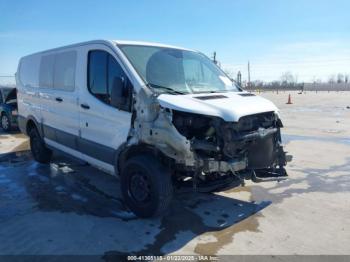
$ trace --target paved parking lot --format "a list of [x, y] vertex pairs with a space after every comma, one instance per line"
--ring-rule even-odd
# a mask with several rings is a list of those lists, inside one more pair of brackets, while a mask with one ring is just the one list
[[126, 254], [130, 252], [138, 254], [350, 254], [350, 108], [350, 93], [308, 92], [304, 94], [292, 93], [293, 105], [286, 105], [288, 93], [262, 93], [281, 108], [281, 116], [285, 125], [283, 138], [288, 152], [294, 156], [293, 160], [288, 166], [289, 180], [255, 184], [250, 182], [244, 187], [240, 187], [216, 194], [202, 194], [184, 193], [176, 197], [168, 214], [161, 218], [153, 219], [138, 219], [126, 210], [121, 199], [118, 180], [83, 163], [57, 154], [50, 165], [42, 165], [33, 161], [29, 152], [27, 138], [15, 132], [10, 134], [0, 133], [0, 254], [94, 254], [106, 257], [115, 254]]

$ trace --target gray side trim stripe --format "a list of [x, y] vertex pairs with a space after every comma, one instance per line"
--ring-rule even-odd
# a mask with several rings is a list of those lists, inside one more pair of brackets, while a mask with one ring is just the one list
[[78, 151], [79, 151], [89, 156], [109, 164], [114, 165], [114, 159], [115, 151], [114, 149], [94, 142], [81, 138], [79, 138], [78, 143]]
[[114, 165], [114, 158], [116, 150], [107, 146], [102, 145], [97, 143], [66, 132], [60, 130], [46, 125], [43, 125], [45, 137], [56, 142], [65, 146], [81, 152], [82, 153], [99, 160], [109, 164]]
[[56, 134], [56, 129], [53, 128], [49, 126], [45, 125], [43, 125], [44, 134], [44, 138], [45, 137], [51, 140], [56, 141], [57, 141]]

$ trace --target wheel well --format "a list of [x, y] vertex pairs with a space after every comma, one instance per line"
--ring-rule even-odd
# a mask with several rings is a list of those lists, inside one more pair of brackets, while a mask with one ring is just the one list
[[134, 145], [126, 148], [119, 154], [118, 161], [118, 173], [120, 172], [125, 162], [132, 157], [139, 155], [145, 154], [148, 155], [152, 155], [159, 159], [162, 163], [166, 165], [169, 165], [174, 161], [165, 155], [158, 149], [153, 146], [146, 144], [137, 144], [139, 145]]
[[30, 119], [30, 121], [29, 119], [26, 125], [26, 132], [28, 135], [33, 128], [37, 128], [35, 123], [34, 121]]

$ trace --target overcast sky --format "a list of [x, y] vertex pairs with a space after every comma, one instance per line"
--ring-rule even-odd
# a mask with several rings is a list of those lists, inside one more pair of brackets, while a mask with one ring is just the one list
[[279, 80], [282, 73], [289, 71], [301, 81], [308, 82], [319, 79], [326, 80], [332, 75], [350, 73], [350, 1], [346, 0], [323, 1], [319, 0], [277, 0], [273, 1], [259, 0], [245, 1], [219, 0], [143, 1], [139, 0], [115, 1], [64, 0], [56, 1], [16, 1], [0, 0], [0, 75], [13, 75], [16, 71], [17, 64], [20, 57], [34, 52], [73, 43], [94, 39], [121, 39], [151, 41], [177, 45], [199, 50], [210, 56], [214, 50], [223, 66], [235, 73], [241, 69], [243, 79], [247, 79], [247, 62], [250, 61], [252, 80]]

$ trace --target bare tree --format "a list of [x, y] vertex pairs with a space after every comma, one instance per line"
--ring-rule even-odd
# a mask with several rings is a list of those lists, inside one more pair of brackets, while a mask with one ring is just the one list
[[343, 83], [344, 81], [344, 75], [340, 73], [338, 73], [337, 78], [337, 83]]
[[335, 75], [331, 75], [330, 77], [329, 75], [328, 82], [328, 83], [332, 84], [335, 83]]
[[295, 83], [295, 79], [292, 73], [290, 72], [286, 72], [282, 74], [281, 78], [281, 82], [287, 84], [293, 84]]

